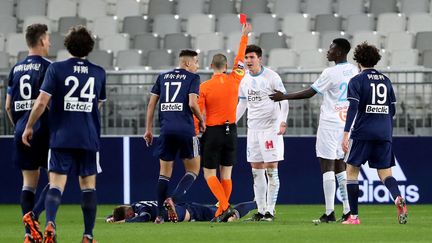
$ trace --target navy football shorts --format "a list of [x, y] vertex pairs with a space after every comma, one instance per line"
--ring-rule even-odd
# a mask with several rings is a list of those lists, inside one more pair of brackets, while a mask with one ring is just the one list
[[345, 157], [345, 161], [349, 164], [358, 167], [367, 162], [371, 168], [382, 169], [386, 169], [391, 167], [395, 165], [395, 160], [392, 148], [392, 143], [388, 141], [362, 140], [350, 140], [349, 150]]
[[174, 134], [161, 134], [157, 141], [157, 148], [155, 151], [155, 155], [158, 156], [161, 160], [168, 161], [175, 161], [176, 156], [178, 152], [181, 159], [191, 159], [199, 156], [199, 142], [198, 137], [194, 136], [190, 136]]
[[22, 142], [22, 133], [15, 133], [14, 143], [15, 147], [13, 154], [13, 163], [21, 170], [36, 170], [40, 168], [47, 168], [48, 158], [49, 141], [49, 137], [48, 133], [43, 134], [35, 132], [31, 141], [30, 142], [31, 147], [26, 146]]
[[54, 148], [49, 150], [49, 158], [48, 171], [55, 172], [59, 174], [68, 174], [74, 167], [77, 175], [82, 176], [88, 176], [97, 174], [102, 172], [99, 162], [99, 152], [81, 149]]

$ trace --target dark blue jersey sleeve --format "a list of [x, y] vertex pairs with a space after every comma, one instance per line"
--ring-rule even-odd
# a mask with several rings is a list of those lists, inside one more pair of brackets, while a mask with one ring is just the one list
[[55, 78], [55, 72], [54, 65], [50, 65], [47, 70], [44, 80], [40, 89], [42, 91], [51, 95], [55, 92], [55, 83], [56, 85]]
[[132, 218], [126, 219], [125, 222], [130, 223], [147, 222], [151, 220], [151, 216], [150, 214], [146, 212], [143, 212], [138, 215]]
[[352, 99], [357, 101], [357, 103], [360, 99], [360, 89], [361, 89], [359, 81], [355, 77], [351, 79], [348, 85], [348, 89], [347, 98], [348, 100]]

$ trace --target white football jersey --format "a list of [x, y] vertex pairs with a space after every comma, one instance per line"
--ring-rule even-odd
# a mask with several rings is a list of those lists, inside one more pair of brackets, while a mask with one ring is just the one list
[[251, 75], [248, 71], [241, 82], [239, 90], [239, 99], [245, 99], [247, 103], [247, 107], [248, 129], [265, 129], [272, 128], [280, 124], [276, 124], [278, 118], [280, 114], [280, 106], [279, 102], [275, 102], [269, 98], [269, 95], [274, 93], [274, 90], [278, 90], [286, 94], [285, 88], [279, 75], [272, 70], [262, 66], [262, 71], [256, 75]]
[[346, 120], [346, 113], [348, 109], [349, 103], [347, 100], [348, 83], [353, 76], [357, 75], [359, 71], [357, 66], [349, 63], [341, 63], [331, 67], [327, 68], [323, 71], [318, 79], [313, 83], [311, 87], [320, 94], [323, 95], [323, 100], [321, 104], [319, 126], [326, 128], [343, 128]]

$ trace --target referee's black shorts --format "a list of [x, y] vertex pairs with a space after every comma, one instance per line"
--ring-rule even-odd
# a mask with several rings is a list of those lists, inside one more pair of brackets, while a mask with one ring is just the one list
[[206, 130], [202, 136], [201, 143], [201, 152], [202, 150], [201, 162], [203, 167], [209, 169], [217, 169], [219, 165], [226, 166], [232, 166], [236, 163], [237, 155], [237, 129], [236, 124], [229, 124], [229, 133], [227, 130], [225, 125], [211, 126], [207, 126]]

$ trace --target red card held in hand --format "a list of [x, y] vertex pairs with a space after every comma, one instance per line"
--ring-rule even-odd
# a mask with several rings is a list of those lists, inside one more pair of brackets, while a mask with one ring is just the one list
[[245, 23], [246, 25], [247, 18], [246, 14], [240, 13], [240, 24], [244, 25]]

